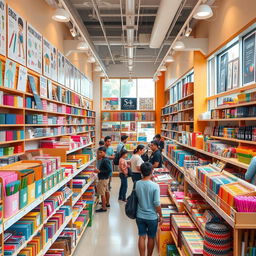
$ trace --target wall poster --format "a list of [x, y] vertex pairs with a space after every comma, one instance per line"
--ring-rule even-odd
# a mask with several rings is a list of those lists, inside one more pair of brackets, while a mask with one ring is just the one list
[[228, 68], [227, 79], [227, 90], [231, 90], [232, 89], [232, 85], [233, 71], [233, 63], [231, 60], [228, 64]]
[[219, 76], [217, 89], [217, 93], [220, 93], [226, 91], [227, 87], [227, 82], [228, 64], [228, 54], [227, 52], [225, 53], [219, 57]]
[[[119, 98], [103, 98], [103, 110], [118, 110], [119, 106]], [[88, 82], [88, 95], [86, 95], [89, 99], [90, 97], [90, 86]]]
[[19, 67], [18, 77], [17, 90], [21, 91], [26, 92], [27, 80], [27, 68], [22, 66], [21, 64]]
[[51, 45], [51, 78], [55, 81], [57, 81], [58, 76], [58, 72], [57, 67], [58, 67], [57, 63], [58, 59], [58, 55], [57, 48], [55, 46]]
[[153, 110], [154, 108], [154, 99], [152, 98], [139, 98], [139, 109], [142, 110]]
[[245, 85], [251, 83], [255, 81], [255, 39], [256, 33], [254, 30], [254, 32], [243, 39], [243, 84]]
[[47, 41], [44, 37], [43, 42], [43, 74], [49, 78], [51, 78], [51, 45], [48, 40]]
[[47, 79], [45, 77], [41, 76], [40, 77], [40, 96], [46, 98], [47, 98]]
[[42, 72], [42, 35], [38, 32], [29, 24], [27, 24], [27, 67], [41, 74]]
[[8, 57], [19, 63], [26, 66], [26, 21], [13, 10], [12, 8], [8, 7]]
[[65, 81], [65, 58], [63, 54], [59, 52], [58, 53], [58, 63], [57, 61], [58, 67], [58, 82], [63, 85], [64, 85]]
[[121, 98], [121, 110], [137, 110], [137, 98]]
[[11, 60], [7, 59], [5, 65], [5, 71], [4, 82], [4, 86], [10, 88], [14, 88], [15, 81], [16, 67], [16, 62], [15, 62]]
[[5, 55], [6, 55], [6, 5], [4, 0], [0, 0], [0, 54]]
[[233, 89], [236, 88], [240, 87], [239, 86], [239, 58], [238, 58], [234, 60], [233, 61], [233, 74], [232, 79], [233, 85]]
[[68, 59], [65, 58], [65, 62], [64, 67], [65, 73], [64, 71], [65, 75], [65, 81], [64, 85], [69, 88], [70, 82], [69, 84], [70, 80], [69, 66], [69, 62]]

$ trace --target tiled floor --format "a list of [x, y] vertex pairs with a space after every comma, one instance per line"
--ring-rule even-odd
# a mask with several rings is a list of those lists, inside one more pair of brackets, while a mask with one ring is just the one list
[[[137, 247], [137, 229], [135, 221], [130, 219], [125, 215], [124, 210], [124, 203], [118, 201], [118, 194], [120, 183], [119, 178], [113, 178], [112, 185], [111, 198], [110, 202], [111, 206], [110, 210], [106, 213], [95, 213], [92, 227], [87, 229], [79, 243], [78, 247], [75, 252], [74, 256], [135, 256], [139, 255]], [[130, 179], [128, 194], [130, 194], [132, 183]], [[158, 256], [156, 248], [153, 256]]]

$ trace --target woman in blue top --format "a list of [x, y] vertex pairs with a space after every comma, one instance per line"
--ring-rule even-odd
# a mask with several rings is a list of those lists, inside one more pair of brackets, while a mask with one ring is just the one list
[[148, 237], [147, 248], [147, 255], [150, 256], [153, 254], [154, 247], [156, 234], [158, 226], [158, 222], [162, 223], [162, 216], [160, 202], [160, 190], [159, 185], [155, 183], [151, 180], [152, 176], [153, 167], [151, 163], [146, 162], [142, 164], [140, 168], [143, 178], [142, 180], [136, 182], [136, 193], [138, 200], [138, 205], [136, 223], [137, 223], [139, 236], [138, 244], [140, 256], [145, 256], [146, 250], [145, 242]]

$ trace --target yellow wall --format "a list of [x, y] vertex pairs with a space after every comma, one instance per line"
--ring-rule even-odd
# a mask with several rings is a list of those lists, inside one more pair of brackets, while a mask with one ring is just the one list
[[176, 52], [174, 55], [175, 62], [171, 63], [167, 66], [167, 70], [165, 73], [165, 89], [166, 89], [178, 79], [183, 75], [189, 71], [192, 67], [193, 69], [194, 59], [194, 55], [192, 51], [189, 51], [185, 52]]
[[[16, 11], [23, 17], [50, 42], [57, 47], [59, 51], [63, 53], [64, 41], [66, 39], [72, 39], [69, 31], [67, 26], [63, 23], [57, 22], [51, 18], [55, 10], [49, 6], [44, 0], [7, 0], [6, 2]], [[90, 79], [92, 79], [92, 65], [86, 62], [87, 57], [86, 54], [78, 54], [74, 53], [68, 57], [73, 64]]]

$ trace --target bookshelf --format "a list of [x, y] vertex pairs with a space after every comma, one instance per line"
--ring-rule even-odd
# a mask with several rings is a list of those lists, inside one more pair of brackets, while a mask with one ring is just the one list
[[107, 136], [111, 136], [113, 142], [119, 142], [122, 135], [128, 135], [128, 143], [137, 143], [149, 142], [154, 137], [155, 133], [155, 111], [138, 111], [140, 110], [132, 111], [120, 111], [101, 111], [101, 138]]

